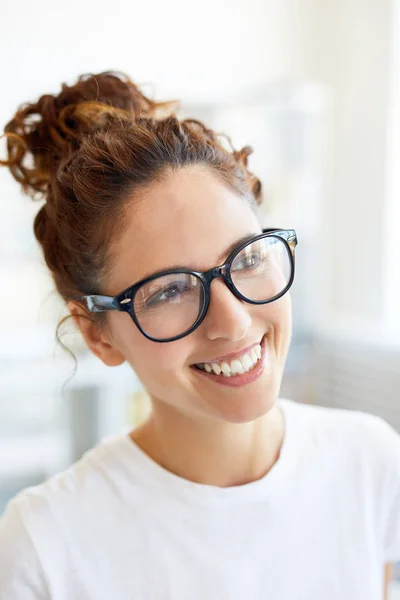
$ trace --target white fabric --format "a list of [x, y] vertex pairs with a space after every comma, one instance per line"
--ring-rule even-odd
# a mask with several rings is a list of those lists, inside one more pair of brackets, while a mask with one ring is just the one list
[[400, 559], [400, 436], [380, 418], [358, 412], [302, 405], [289, 400], [279, 400], [285, 414], [286, 432], [280, 458], [269, 473], [259, 481], [236, 487], [220, 488], [187, 481], [163, 469], [130, 440], [126, 431], [104, 440], [70, 468], [40, 485], [25, 489], [11, 501], [0, 522], [0, 600], [140, 600], [377, 600], [383, 596], [383, 563]]

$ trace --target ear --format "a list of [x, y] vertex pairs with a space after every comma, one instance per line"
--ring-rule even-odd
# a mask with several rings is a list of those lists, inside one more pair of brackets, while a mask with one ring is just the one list
[[79, 328], [88, 347], [102, 362], [108, 366], [117, 366], [125, 362], [125, 358], [121, 352], [114, 345], [106, 327], [98, 324], [84, 306], [71, 300], [67, 306], [76, 323]]

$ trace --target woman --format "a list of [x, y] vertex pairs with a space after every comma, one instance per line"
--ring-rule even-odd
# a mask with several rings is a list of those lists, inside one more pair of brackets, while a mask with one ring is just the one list
[[384, 563], [400, 559], [400, 437], [382, 419], [358, 412], [302, 405], [278, 397], [291, 334], [291, 309], [289, 289], [293, 280], [296, 233], [292, 230], [262, 230], [255, 207], [261, 200], [261, 182], [247, 169], [248, 147], [236, 152], [197, 120], [178, 120], [168, 103], [152, 102], [123, 74], [105, 73], [81, 77], [73, 87], [63, 86], [59, 96], [43, 95], [36, 104], [24, 105], [6, 127], [8, 158], [4, 163], [27, 193], [45, 198], [33, 226], [56, 285], [91, 351], [110, 367], [129, 361], [148, 393], [153, 407], [149, 418], [133, 431], [105, 439], [65, 471], [19, 494], [9, 504], [0, 524], [0, 599], [100, 600], [105, 599], [241, 599], [374, 600], [382, 597]]

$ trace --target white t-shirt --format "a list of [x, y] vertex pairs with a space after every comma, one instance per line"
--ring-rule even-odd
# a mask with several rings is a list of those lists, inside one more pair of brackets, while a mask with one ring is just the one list
[[285, 439], [279, 459], [267, 475], [260, 480], [239, 486], [222, 488], [190, 482], [162, 468], [129, 439], [127, 431], [105, 439], [65, 471], [50, 478], [42, 484], [24, 490], [11, 501], [0, 522], [0, 600], [283, 600], [376, 600], [382, 598], [384, 562], [400, 560], [400, 436], [383, 420], [364, 413], [305, 405], [281, 399], [286, 425]]

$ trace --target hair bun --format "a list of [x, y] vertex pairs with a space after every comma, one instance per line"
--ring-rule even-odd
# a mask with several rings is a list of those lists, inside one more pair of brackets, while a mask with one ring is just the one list
[[96, 75], [92, 74], [81, 75], [73, 86], [62, 84], [61, 91], [58, 95], [43, 94], [36, 103], [22, 105], [4, 130], [7, 141], [7, 160], [0, 162], [3, 166], [8, 166], [13, 176], [21, 185], [24, 191], [34, 197], [46, 195], [51, 175], [55, 173], [62, 159], [71, 157], [85, 135], [100, 128], [107, 127], [111, 121], [130, 121], [146, 117], [157, 117], [159, 111], [176, 105], [176, 101], [162, 102], [154, 102], [145, 96], [126, 74], [115, 71], [107, 71]]

